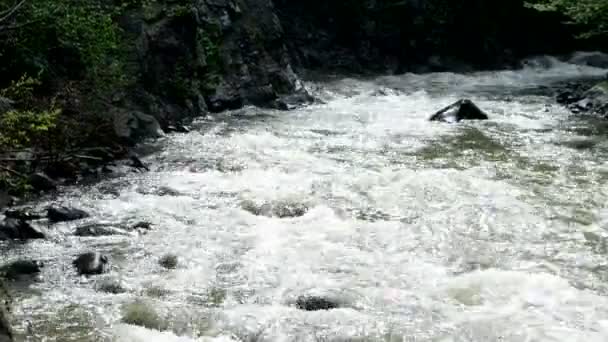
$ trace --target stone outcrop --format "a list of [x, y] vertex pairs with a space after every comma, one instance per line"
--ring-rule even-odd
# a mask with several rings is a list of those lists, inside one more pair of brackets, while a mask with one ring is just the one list
[[187, 5], [166, 0], [130, 10], [120, 21], [121, 25], [134, 41], [131, 53], [134, 64], [139, 68], [140, 79], [136, 90], [124, 97], [126, 105], [154, 115], [164, 129], [184, 119], [206, 113], [239, 108], [244, 105], [273, 106], [275, 101], [282, 96], [304, 90], [301, 83], [291, 67], [281, 24], [275, 12], [272, 0], [196, 0]]
[[552, 13], [539, 12], [525, 7], [522, 0], [453, 0], [404, 0], [367, 1], [361, 0], [333, 1], [315, 0], [303, 1], [275, 0], [294, 62], [295, 67], [306, 69], [338, 69], [354, 72], [391, 72], [468, 71], [474, 69], [490, 69], [517, 65], [516, 61], [521, 57], [538, 54], [556, 54], [569, 52], [576, 49], [571, 29], [562, 24], [564, 18]]

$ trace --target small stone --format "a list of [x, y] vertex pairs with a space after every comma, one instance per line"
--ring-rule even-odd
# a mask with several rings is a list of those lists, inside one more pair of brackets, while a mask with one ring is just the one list
[[73, 261], [74, 268], [75, 267], [80, 275], [92, 275], [101, 274], [107, 271], [109, 267], [109, 258], [106, 256], [98, 252], [89, 252], [81, 255]]
[[131, 228], [134, 229], [144, 229], [148, 230], [151, 229], [152, 225], [150, 222], [144, 221], [142, 221], [137, 223]]
[[311, 296], [312, 297], [299, 296], [296, 302], [296, 307], [301, 310], [310, 311], [328, 310], [338, 308], [338, 304], [327, 299], [321, 297]]
[[159, 260], [159, 264], [163, 267], [167, 269], [173, 269], [177, 268], [178, 264], [178, 258], [176, 255], [170, 254], [166, 254]]

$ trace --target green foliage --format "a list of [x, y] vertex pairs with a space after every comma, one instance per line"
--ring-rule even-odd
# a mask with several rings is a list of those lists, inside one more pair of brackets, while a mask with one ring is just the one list
[[33, 98], [34, 88], [41, 84], [39, 78], [34, 78], [24, 73], [18, 80], [10, 82], [9, 86], [3, 89], [0, 89], [0, 96], [8, 98], [18, 102], [25, 102], [29, 101]]
[[528, 5], [539, 10], [545, 10], [562, 12], [571, 18], [574, 23], [583, 25], [590, 29], [581, 37], [586, 38], [608, 34], [608, 1], [604, 0], [530, 0]]
[[[48, 79], [60, 75], [67, 74], [73, 79], [87, 79], [99, 90], [109, 89], [124, 81], [122, 66], [124, 58], [120, 56], [121, 46], [123, 44], [122, 33], [116, 24], [114, 18], [120, 8], [107, 1], [39, 0], [38, 0], [36, 1], [27, 1], [11, 19], [10, 29], [0, 29], [0, 72], [11, 79], [16, 77], [13, 71], [26, 72], [32, 74], [40, 72], [42, 77]], [[10, 8], [14, 0], [0, 0], [0, 9]]]
[[11, 110], [0, 117], [0, 127], [2, 127], [2, 132], [0, 136], [0, 148], [20, 148], [44, 141], [46, 136], [50, 130], [56, 127], [57, 119], [62, 110], [52, 107], [47, 110], [38, 111], [28, 110]]

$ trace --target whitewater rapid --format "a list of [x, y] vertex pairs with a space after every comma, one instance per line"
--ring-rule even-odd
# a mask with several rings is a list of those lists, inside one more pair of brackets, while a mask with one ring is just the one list
[[[362, 79], [337, 78], [306, 84], [322, 102], [290, 112], [247, 108], [199, 119], [190, 133], [171, 135], [150, 144], [154, 152], [143, 158], [152, 170], [109, 179], [90, 186], [68, 188], [51, 203], [77, 206], [93, 214], [86, 222], [107, 223], [150, 221], [154, 226], [150, 233], [88, 238], [73, 236], [73, 230], [84, 222], [63, 223], [49, 228], [50, 239], [0, 249], [5, 261], [32, 257], [46, 262], [39, 280], [26, 288], [14, 288], [16, 331], [28, 341], [118, 341], [122, 342], [213, 341], [435, 341], [447, 342], [528, 341], [608, 341], [608, 250], [600, 248], [608, 237], [608, 164], [608, 124], [574, 116], [557, 104], [547, 90], [554, 81], [604, 76], [608, 71], [545, 58], [533, 60], [522, 70], [466, 74], [440, 73], [421, 75], [410, 74]], [[491, 120], [450, 125], [427, 121], [430, 114], [465, 96], [487, 112]], [[79, 279], [69, 265], [75, 254], [93, 249], [110, 255], [113, 267], [107, 275]], [[126, 305], [141, 300], [154, 309], [166, 326], [162, 331], [122, 323]], [[303, 216], [282, 218], [253, 215], [246, 207], [266, 204], [303, 206], [309, 209]], [[341, 303], [337, 310], [306, 312], [293, 307], [296, 297], [310, 295], [321, 296]], [[99, 291], [98, 283], [110, 279], [121, 283], [126, 292], [115, 294]], [[164, 270], [157, 261], [168, 252], [177, 255], [180, 263], [175, 270]], [[41, 208], [52, 202], [43, 199], [35, 205]]]

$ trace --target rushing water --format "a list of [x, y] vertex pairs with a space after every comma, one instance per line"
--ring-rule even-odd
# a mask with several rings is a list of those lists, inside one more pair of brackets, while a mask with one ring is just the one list
[[[192, 133], [171, 135], [154, 144], [158, 150], [145, 158], [152, 171], [106, 180], [93, 186], [69, 188], [51, 203], [74, 205], [94, 214], [84, 221], [59, 224], [48, 228], [51, 239], [3, 248], [5, 259], [34, 258], [46, 261], [40, 279], [26, 288], [14, 286], [16, 330], [29, 341], [399, 341], [569, 341], [608, 341], [608, 208], [607, 123], [577, 118], [555, 103], [544, 88], [557, 80], [605, 75], [607, 71], [544, 59], [523, 70], [460, 75], [448, 73], [392, 76], [364, 79], [343, 78], [308, 84], [324, 102], [288, 113], [249, 108], [199, 120]], [[433, 112], [464, 96], [472, 99], [491, 116], [491, 120], [450, 125], [426, 121]], [[87, 222], [123, 223], [143, 220], [154, 223], [150, 233], [90, 238], [75, 237], [72, 231]], [[108, 275], [78, 278], [70, 266], [75, 254], [93, 249], [110, 254], [113, 267]], [[305, 215], [291, 218], [256, 216], [246, 209], [266, 204], [282, 207], [293, 205], [309, 207]], [[339, 309], [311, 312], [299, 310], [292, 303], [301, 295], [324, 296], [340, 303]], [[163, 331], [122, 323], [141, 306], [155, 310], [158, 316], [142, 313], [144, 324]], [[168, 252], [179, 256], [178, 268], [165, 271], [157, 261]], [[98, 290], [109, 279], [122, 283], [125, 293], [113, 294]]]

